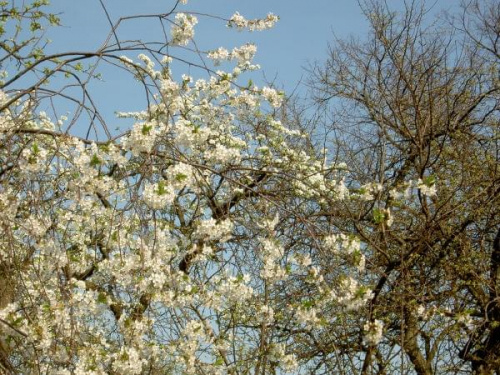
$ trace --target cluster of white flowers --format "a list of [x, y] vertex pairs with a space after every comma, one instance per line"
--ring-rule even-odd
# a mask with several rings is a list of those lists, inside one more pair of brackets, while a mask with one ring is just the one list
[[48, 151], [41, 145], [35, 142], [29, 147], [25, 148], [22, 152], [21, 164], [23, 165], [25, 171], [30, 172], [38, 172], [45, 169], [47, 166], [46, 159], [48, 155]]
[[235, 12], [228, 22], [228, 27], [235, 27], [239, 30], [247, 29], [250, 31], [260, 31], [268, 29], [274, 27], [276, 23], [279, 19], [279, 17], [271, 13], [270, 13], [263, 19], [258, 19], [248, 20], [244, 17], [238, 12]]
[[272, 234], [275, 230], [280, 220], [280, 216], [277, 212], [274, 216], [270, 217], [266, 217], [262, 218], [260, 223], [257, 223], [259, 227]]
[[455, 318], [458, 324], [459, 323], [464, 325], [469, 329], [473, 329], [474, 327], [474, 321], [470, 314], [471, 313], [465, 312], [461, 312], [463, 313], [459, 313]]
[[174, 165], [169, 167], [165, 173], [169, 183], [176, 189], [181, 189], [186, 186], [191, 187], [194, 183], [194, 171], [192, 166], [183, 162], [179, 162]]
[[124, 139], [123, 143], [124, 147], [130, 149], [134, 155], [138, 155], [143, 152], [148, 153], [152, 150], [154, 144], [157, 137], [161, 132], [158, 124], [145, 122], [136, 122], [133, 126], [128, 136]]
[[[243, 91], [242, 93], [235, 98], [235, 102], [238, 106], [243, 107], [253, 108], [257, 107], [259, 102], [257, 97], [253, 94], [247, 91]], [[261, 150], [265, 148], [266, 146], [260, 148]]]
[[239, 47], [235, 47], [231, 53], [231, 59], [237, 60], [238, 67], [247, 69], [248, 70], [254, 70], [260, 67], [257, 65], [252, 65], [251, 63], [257, 51], [256, 45], [251, 43], [247, 43]]
[[412, 191], [415, 195], [416, 192], [415, 189], [418, 189], [422, 195], [431, 197], [436, 195], [437, 191], [436, 184], [433, 178], [427, 178], [425, 182], [420, 178], [417, 180], [410, 180], [404, 183], [400, 188], [404, 189], [402, 192], [397, 189], [391, 189], [389, 193], [390, 197], [395, 200], [408, 199], [412, 196]]
[[232, 27], [234, 26], [238, 28], [239, 29], [243, 29], [247, 26], [248, 22], [248, 20], [246, 20], [244, 16], [242, 16], [239, 12], [235, 12], [230, 19], [228, 23], [228, 27]]
[[[283, 95], [271, 87], [259, 88], [250, 83], [244, 88], [235, 81], [241, 72], [256, 68], [250, 63], [257, 50], [251, 43], [231, 50], [220, 48], [208, 55], [215, 61], [234, 60], [238, 65], [232, 73], [218, 72], [207, 79], [197, 79], [185, 75], [176, 82], [168, 56], [156, 69], [151, 56], [139, 55], [137, 62], [122, 56], [123, 67], [154, 90], [150, 106], [143, 111], [118, 114], [135, 122], [121, 141], [91, 142], [64, 133], [43, 113], [26, 117], [35, 120], [13, 122], [7, 110], [0, 114], [0, 137], [23, 123], [31, 131], [22, 135], [26, 141], [13, 157], [0, 149], [3, 167], [12, 169], [19, 187], [11, 183], [12, 178], [0, 179], [0, 250], [2, 263], [13, 251], [22, 259], [28, 259], [22, 270], [15, 299], [29, 298], [31, 309], [16, 326], [27, 334], [26, 342], [17, 341], [14, 355], [21, 357], [35, 347], [42, 373], [102, 374], [112, 371], [122, 374], [139, 374], [147, 368], [152, 373], [172, 368], [174, 372], [194, 374], [201, 368], [208, 374], [225, 374], [235, 367], [225, 362], [252, 363], [258, 349], [248, 337], [259, 334], [261, 325], [289, 324], [291, 329], [319, 329], [332, 311], [360, 308], [371, 296], [370, 290], [351, 278], [331, 274], [321, 263], [321, 237], [333, 263], [342, 256], [358, 262], [343, 263], [341, 273], [355, 274], [365, 263], [360, 240], [340, 233], [325, 237], [321, 231], [306, 252], [300, 242], [290, 241], [311, 233], [303, 219], [303, 207], [321, 207], [323, 197], [337, 201], [350, 195], [344, 183], [325, 173], [326, 163], [291, 143], [300, 144], [306, 136], [273, 118], [273, 109], [281, 106]], [[277, 342], [271, 334], [268, 355], [285, 371], [295, 372], [299, 361], [291, 352], [295, 341]], [[178, 12], [172, 30], [172, 43], [185, 46], [193, 36], [196, 17]], [[271, 27], [278, 18], [270, 14], [265, 20], [246, 20], [238, 13], [230, 20], [235, 27], [259, 30]], [[14, 311], [15, 302], [0, 311], [0, 316], [13, 324], [19, 318]], [[309, 301], [301, 305], [284, 303], [280, 296], [290, 293], [299, 301]], [[284, 207], [265, 197], [277, 196], [295, 202]], [[227, 331], [228, 323], [248, 327], [245, 333]], [[54, 135], [36, 134], [36, 129], [62, 133]], [[287, 226], [299, 217], [300, 225]], [[223, 359], [234, 348], [229, 361]], [[270, 293], [263, 295], [263, 284]]]
[[162, 96], [166, 99], [172, 99], [177, 98], [180, 88], [178, 83], [170, 78], [171, 77], [168, 77], [161, 80], [161, 86], [160, 84]]
[[262, 90], [262, 94], [265, 99], [272, 105], [270, 106], [277, 108], [281, 106], [283, 98], [283, 95], [276, 90], [268, 87], [264, 87]]
[[304, 267], [308, 267], [312, 264], [312, 260], [310, 256], [306, 254], [307, 255], [300, 254], [298, 254], [294, 256], [293, 259], [299, 266]]
[[261, 248], [260, 256], [263, 262], [263, 266], [260, 274], [263, 279], [273, 280], [276, 281], [284, 279], [287, 275], [286, 271], [279, 263], [279, 261], [283, 255], [283, 249], [281, 245], [278, 241], [268, 238], [261, 238], [259, 241], [262, 247]]
[[391, 227], [394, 221], [393, 215], [391, 214], [391, 210], [388, 208], [384, 210], [384, 213], [387, 227]]
[[240, 149], [227, 147], [217, 142], [214, 147], [206, 152], [205, 155], [208, 160], [216, 164], [239, 163], [241, 159], [241, 154]]
[[339, 253], [341, 250], [347, 254], [351, 254], [356, 252], [360, 252], [361, 248], [361, 244], [360, 239], [354, 236], [348, 235], [343, 233], [337, 234], [330, 234], [324, 237], [323, 240], [325, 248], [335, 253]]
[[41, 111], [39, 113], [39, 118], [37, 124], [39, 128], [49, 130], [53, 130], [55, 129], [55, 125], [46, 113], [47, 112]]
[[8, 96], [4, 91], [0, 89], [0, 105], [1, 105], [5, 104], [8, 100]]
[[2, 218], [5, 220], [12, 220], [15, 215], [16, 215], [19, 201], [16, 192], [9, 186], [5, 187], [0, 185], [0, 212], [2, 212]]
[[0, 113], [0, 132], [4, 132], [12, 130], [11, 126], [12, 126], [13, 123], [12, 122], [9, 114], [7, 112], [9, 111], [5, 111]]
[[190, 121], [185, 119], [179, 118], [175, 123], [173, 127], [175, 134], [175, 140], [177, 144], [181, 147], [188, 149], [198, 149], [202, 145], [206, 143], [208, 138], [211, 133], [209, 129], [203, 128], [196, 128], [194, 124]]
[[194, 36], [194, 27], [198, 22], [197, 18], [190, 14], [181, 13], [177, 13], [175, 17], [175, 21], [171, 28], [172, 44], [179, 45], [187, 45]]
[[369, 321], [365, 323], [364, 328], [363, 326], [365, 333], [364, 338], [364, 342], [368, 345], [376, 345], [381, 341], [383, 333], [383, 325], [382, 321], [378, 320], [372, 320], [374, 321]]
[[402, 192], [400, 192], [396, 189], [392, 189], [389, 191], [389, 195], [392, 199], [397, 200], [405, 199], [409, 199], [411, 195], [411, 185], [407, 185], [406, 187], [405, 185], [405, 190]]
[[182, 332], [183, 341], [181, 340], [176, 348], [181, 355], [178, 357], [184, 362], [185, 370], [183, 373], [188, 374], [196, 374], [196, 352], [202, 343], [211, 341], [206, 334], [204, 325], [200, 322], [196, 320], [192, 320], [187, 322]]
[[365, 271], [366, 263], [366, 258], [364, 254], [360, 253], [359, 254], [359, 260], [357, 263], [356, 267], [358, 271], [359, 272], [361, 273]]
[[378, 183], [370, 183], [362, 186], [361, 185], [359, 197], [363, 200], [369, 201], [375, 199], [378, 194], [383, 190], [383, 188], [382, 184]]
[[437, 191], [435, 183], [425, 183], [421, 180], [423, 179], [418, 179], [416, 185], [420, 191], [424, 196], [428, 196], [430, 197], [435, 196]]
[[219, 65], [223, 61], [230, 60], [232, 57], [228, 50], [226, 48], [220, 47], [218, 49], [211, 51], [207, 54], [207, 57], [214, 61], [215, 65]]
[[27, 231], [33, 235], [36, 238], [40, 237], [45, 234], [46, 231], [50, 228], [52, 224], [49, 218], [45, 217], [41, 218], [31, 215], [26, 221], [26, 227]]
[[172, 204], [175, 198], [175, 192], [173, 186], [169, 184], [164, 181], [160, 181], [160, 182], [153, 184], [147, 182], [144, 184], [143, 197], [144, 201], [150, 208], [155, 209], [162, 209]]
[[[233, 48], [231, 52], [226, 49], [221, 47], [215, 50], [208, 52], [207, 57], [213, 61], [216, 66], [220, 65], [223, 61], [237, 61], [237, 66], [232, 73], [235, 77], [240, 74], [242, 70], [254, 70], [259, 69], [259, 65], [251, 63], [256, 54], [257, 50], [256, 44], [247, 43], [241, 46]], [[275, 93], [270, 91], [264, 94], [264, 97], [270, 101], [281, 101], [281, 97]]]
[[285, 372], [292, 373], [297, 369], [298, 365], [296, 356], [292, 354], [286, 354], [286, 345], [282, 343], [278, 344], [273, 344], [269, 352], [271, 360], [278, 362], [280, 366]]
[[368, 288], [359, 284], [359, 282], [351, 277], [345, 277], [341, 282], [338, 291], [332, 291], [333, 295], [331, 296], [336, 299], [339, 303], [343, 305], [349, 310], [356, 310], [365, 305], [373, 296], [373, 292]]
[[337, 235], [333, 234], [331, 234], [324, 237], [323, 240], [325, 248], [332, 252], [337, 253], [339, 250], [339, 244], [337, 241]]
[[416, 310], [416, 313], [418, 317], [423, 317], [421, 318], [425, 317], [426, 313], [426, 310], [424, 306], [423, 305], [419, 305]]
[[18, 308], [17, 304], [15, 302], [13, 303], [9, 303], [5, 306], [2, 308], [0, 308], [0, 319], [7, 319], [7, 318], [10, 314], [14, 314]]
[[304, 325], [307, 329], [311, 329], [311, 328], [316, 326], [320, 321], [320, 320], [317, 315], [317, 311], [315, 308], [311, 307], [300, 307], [295, 310], [296, 315], [296, 318], [299, 323]]
[[237, 277], [230, 275], [225, 275], [219, 282], [216, 278], [213, 282], [218, 284], [211, 305], [216, 310], [220, 310], [224, 308], [244, 303], [254, 296], [255, 292], [253, 288], [247, 285], [249, 281], [249, 276], [247, 275], [241, 277]]
[[147, 360], [145, 358], [141, 358], [140, 353], [136, 349], [132, 347], [127, 347], [129, 348], [124, 348], [117, 354], [112, 366], [114, 370], [121, 374], [132, 375], [141, 374], [143, 366], [147, 364]]
[[226, 219], [219, 222], [212, 218], [200, 221], [194, 233], [194, 237], [206, 240], [217, 240], [221, 242], [225, 242], [229, 240], [231, 236], [233, 229], [233, 224], [230, 219]]
[[262, 305], [258, 308], [257, 313], [257, 320], [261, 323], [263, 323], [267, 325], [270, 325], [274, 323], [274, 309], [270, 306], [266, 305]]
[[105, 154], [110, 162], [117, 165], [118, 166], [122, 166], [126, 164], [127, 163], [127, 159], [124, 154], [124, 153], [120, 147], [113, 143], [112, 143], [108, 145], [107, 146], [107, 151]]

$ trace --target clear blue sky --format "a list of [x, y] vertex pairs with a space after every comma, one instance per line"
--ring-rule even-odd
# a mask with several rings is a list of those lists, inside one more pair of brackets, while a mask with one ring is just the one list
[[[269, 80], [277, 76], [277, 83], [283, 84], [286, 89], [292, 89], [304, 73], [302, 67], [317, 59], [324, 59], [328, 41], [332, 39], [332, 35], [345, 36], [351, 33], [361, 35], [366, 28], [366, 24], [355, 0], [228, 0], [190, 0], [187, 4], [178, 10], [188, 10], [222, 16], [228, 18], [236, 11], [248, 18], [264, 17], [270, 11], [282, 18], [276, 27], [269, 31], [249, 33], [226, 29], [222, 22], [215, 22], [199, 17], [196, 38], [201, 49], [208, 49], [220, 46], [234, 46], [247, 41], [255, 42], [259, 48], [256, 60], [261, 66]], [[52, 48], [95, 49], [103, 40], [110, 28], [98, 0], [75, 1], [61, 0], [51, 0], [52, 6], [55, 12], [61, 12], [61, 17], [65, 28], [50, 35], [54, 42]], [[122, 16], [144, 13], [158, 13], [170, 10], [173, 0], [104, 0], [113, 21]], [[122, 34], [130, 37], [139, 36], [154, 38], [154, 32], [160, 33], [155, 22], [150, 27], [143, 23], [134, 28], [130, 25], [120, 30]]]
[[[303, 68], [313, 61], [325, 61], [328, 41], [332, 41], [334, 34], [339, 37], [346, 37], [352, 35], [363, 37], [367, 30], [367, 24], [356, 0], [189, 0], [188, 5], [180, 5], [179, 11], [195, 11], [229, 18], [236, 10], [247, 18], [265, 17], [268, 12], [272, 12], [281, 18], [274, 29], [262, 32], [240, 32], [226, 28], [224, 23], [200, 17], [195, 38], [201, 50], [207, 50], [222, 46], [229, 48], [248, 42], [253, 42], [259, 47], [255, 61], [261, 65], [262, 71], [255, 81], [262, 86], [263, 77], [290, 92], [302, 79], [306, 79], [307, 75]], [[63, 0], [51, 0], [52, 11], [60, 14], [64, 27], [56, 29], [48, 35], [53, 41], [49, 51], [74, 50], [95, 50], [100, 46], [110, 29], [110, 25], [98, 0], [73, 1]], [[125, 77], [105, 71], [104, 76], [104, 83], [96, 84], [93, 89], [101, 105], [105, 106], [105, 115], [108, 120], [113, 116], [114, 111], [141, 110], [145, 108], [145, 102], [136, 95]], [[113, 21], [124, 15], [162, 13], [171, 9], [174, 0], [103, 0]], [[119, 38], [161, 40], [159, 23], [147, 22], [128, 24], [118, 30]], [[403, 7], [403, 0], [389, 0], [389, 3], [396, 9]], [[197, 73], [177, 71], [176, 73]]]

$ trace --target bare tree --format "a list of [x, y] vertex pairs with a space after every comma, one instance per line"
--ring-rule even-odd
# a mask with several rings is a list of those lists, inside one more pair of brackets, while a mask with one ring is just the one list
[[[344, 175], [352, 194], [370, 193], [371, 197], [345, 206], [325, 205], [323, 213], [335, 226], [359, 235], [366, 243], [367, 269], [366, 277], [374, 287], [374, 294], [366, 311], [369, 321], [378, 319], [384, 322], [384, 336], [377, 345], [361, 344], [344, 347], [325, 345], [327, 350], [340, 356], [347, 355], [353, 363], [352, 372], [371, 373], [468, 373], [487, 374], [500, 373], [500, 283], [499, 279], [500, 203], [499, 74], [500, 6], [497, 1], [464, 3], [459, 13], [430, 19], [426, 5], [419, 1], [406, 2], [403, 13], [394, 12], [384, 1], [364, 1], [361, 6], [371, 28], [366, 39], [334, 40], [327, 62], [313, 67], [310, 83], [328, 140], [328, 147], [336, 152], [331, 158], [346, 164]], [[351, 328], [336, 327], [353, 339], [364, 330], [353, 320]], [[361, 186], [375, 180], [379, 185]]]

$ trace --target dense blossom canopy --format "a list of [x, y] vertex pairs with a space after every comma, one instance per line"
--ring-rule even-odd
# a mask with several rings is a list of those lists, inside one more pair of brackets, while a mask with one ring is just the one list
[[[263, 366], [295, 372], [300, 362], [300, 343], [293, 340], [294, 331], [320, 330], [340, 311], [360, 308], [371, 295], [369, 289], [355, 280], [362, 260], [359, 241], [315, 224], [310, 215], [319, 208], [318, 203], [348, 198], [343, 181], [334, 178], [336, 165], [326, 166], [304, 147], [309, 135], [287, 128], [277, 117], [284, 95], [271, 87], [240, 86], [237, 79], [246, 71], [259, 68], [251, 62], [257, 46], [246, 44], [229, 52], [223, 47], [205, 54], [216, 64], [236, 62], [231, 72], [213, 71], [207, 79], [184, 76], [176, 82], [171, 71], [172, 58], [167, 55], [157, 62], [147, 50], [135, 59], [104, 50], [98, 52], [130, 72], [151, 91], [150, 105], [141, 112], [118, 114], [135, 122], [130, 130], [120, 136], [103, 140], [79, 137], [65, 130], [67, 118], [53, 118], [39, 109], [41, 101], [30, 92], [8, 91], [8, 84], [1, 95], [0, 139], [1, 178], [0, 183], [0, 257], [2, 369], [24, 373], [81, 374], [201, 373], [206, 374], [241, 373]], [[199, 19], [190, 13], [172, 12], [164, 17], [172, 20], [169, 43], [172, 47], [189, 45]], [[351, 260], [334, 277], [325, 278], [316, 254], [335, 253], [352, 254]], [[278, 18], [271, 14], [261, 20], [247, 20], [237, 13], [227, 22], [238, 29], [261, 30], [272, 27]], [[57, 74], [69, 61], [58, 61], [59, 66], [45, 75]], [[373, 341], [381, 326], [366, 338]]]
[[[175, 0], [167, 13], [124, 17], [115, 22], [103, 45], [95, 51], [48, 53], [43, 40], [46, 29], [60, 24], [58, 16], [50, 13], [47, 0], [27, 2], [0, 1], [0, 334], [0, 374], [95, 374], [313, 374], [462, 373], [493, 374], [500, 349], [500, 253], [498, 165], [498, 46], [488, 49], [487, 38], [479, 38], [465, 21], [463, 46], [451, 52], [449, 41], [423, 27], [424, 10], [411, 3], [401, 19], [376, 0], [363, 2], [373, 35], [367, 43], [338, 41], [325, 67], [313, 68], [313, 88], [321, 115], [312, 118], [276, 87], [253, 83], [257, 46], [253, 43], [203, 50], [195, 41], [196, 32], [206, 18], [219, 21], [229, 32], [270, 30], [280, 19], [271, 13], [252, 20], [237, 12], [227, 18], [189, 11], [186, 0]], [[126, 73], [145, 96], [142, 111], [116, 112], [116, 120], [128, 124], [126, 129], [111, 131], [94, 97], [89, 84], [101, 78], [101, 67], [106, 74]], [[163, 34], [155, 41], [121, 39], [121, 24], [137, 20], [160, 23]], [[486, 36], [495, 11], [476, 26]], [[463, 19], [481, 14], [482, 7], [465, 8]], [[340, 129], [326, 114], [332, 107], [342, 121]], [[456, 62], [458, 51], [469, 58], [468, 63]], [[73, 109], [61, 117], [71, 103]]]

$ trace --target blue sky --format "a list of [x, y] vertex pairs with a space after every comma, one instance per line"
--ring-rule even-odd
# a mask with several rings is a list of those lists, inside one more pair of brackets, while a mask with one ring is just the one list
[[[280, 21], [274, 29], [262, 32], [239, 32], [225, 28], [223, 23], [199, 17], [196, 39], [201, 50], [224, 46], [232, 47], [245, 42], [254, 42], [259, 47], [256, 59], [268, 79], [277, 78], [276, 83], [283, 86], [288, 90], [293, 89], [304, 74], [303, 67], [315, 60], [323, 60], [326, 56], [327, 43], [332, 39], [333, 33], [340, 37], [344, 37], [350, 34], [362, 35], [366, 28], [366, 23], [355, 0], [216, 0], [190, 0], [187, 5], [181, 6], [180, 10], [200, 12], [229, 18], [236, 10], [248, 18], [264, 17], [269, 11], [281, 17]], [[58, 29], [50, 36], [53, 41], [53, 48], [95, 49], [103, 40], [110, 28], [98, 0], [75, 1], [61, 0], [51, 0], [52, 6], [55, 12], [61, 12], [64, 29]], [[166, 12], [173, 5], [173, 0], [104, 0], [113, 21], [125, 15]], [[154, 22], [149, 25], [143, 23], [134, 27], [130, 25], [118, 31], [133, 38], [134, 34], [154, 38], [154, 33], [160, 31]]]
[[[367, 23], [356, 0], [189, 0], [188, 4], [179, 6], [178, 11], [190, 11], [229, 18], [236, 10], [247, 18], [265, 17], [270, 11], [281, 18], [274, 29], [261, 32], [241, 32], [226, 28], [224, 22], [200, 15], [195, 37], [199, 49], [204, 51], [223, 46], [229, 49], [247, 42], [255, 43], [258, 48], [255, 62], [261, 65], [262, 70], [250, 78], [260, 86], [267, 80], [290, 93], [299, 83], [307, 80], [307, 74], [304, 68], [316, 61], [323, 62], [327, 56], [327, 47], [334, 35], [342, 39], [351, 35], [363, 38], [368, 29]], [[51, 0], [51, 11], [60, 14], [63, 26], [51, 30], [47, 35], [52, 41], [47, 52], [76, 51], [94, 51], [102, 44], [111, 28], [99, 0], [72, 1], [64, 0]], [[146, 108], [146, 101], [141, 86], [117, 70], [102, 69], [103, 81], [90, 83], [89, 88], [111, 129], [126, 126], [114, 117], [115, 111], [139, 111]], [[124, 16], [164, 13], [172, 8], [175, 0], [103, 0], [113, 22]], [[149, 19], [138, 22], [127, 23], [117, 30], [119, 39], [162, 40], [162, 31], [157, 21]], [[185, 73], [195, 75], [199, 74], [187, 66], [178, 66], [173, 68], [175, 76]], [[402, 9], [403, 0], [387, 0], [394, 9]], [[72, 109], [61, 106], [65, 110], [59, 110], [59, 114], [71, 113]], [[300, 85], [301, 93], [305, 92], [305, 85]], [[445, 0], [441, 4], [450, 4]]]
[[[209, 22], [201, 16], [196, 39], [203, 46], [213, 47], [230, 45], [248, 41], [254, 42], [259, 46], [258, 61], [270, 77], [279, 71], [280, 81], [291, 87], [298, 81], [303, 73], [302, 67], [310, 61], [326, 59], [327, 43], [331, 41], [334, 34], [341, 38], [353, 35], [362, 37], [367, 32], [367, 24], [356, 0], [189, 0], [187, 5], [181, 5], [177, 10], [198, 12], [229, 18], [236, 10], [247, 18], [264, 17], [269, 11], [281, 17], [280, 21], [274, 29], [263, 32], [238, 32], [226, 29], [222, 22]], [[109, 24], [102, 10], [99, 0], [74, 1], [62, 0], [51, 0], [53, 11], [61, 13], [64, 29], [58, 29], [53, 38], [57, 45], [88, 48], [96, 48], [109, 30]], [[173, 6], [175, 0], [103, 0], [113, 21], [122, 16], [138, 14], [149, 14], [165, 12]], [[457, 0], [435, 0], [426, 2], [430, 5], [437, 3], [434, 10], [459, 4]], [[403, 9], [404, 0], [386, 0], [395, 11]], [[142, 35], [145, 31], [126, 27], [120, 30], [131, 36], [135, 33]], [[153, 27], [150, 35], [154, 34]]]

